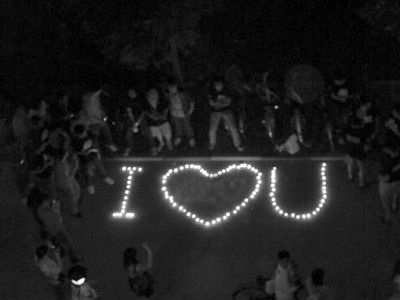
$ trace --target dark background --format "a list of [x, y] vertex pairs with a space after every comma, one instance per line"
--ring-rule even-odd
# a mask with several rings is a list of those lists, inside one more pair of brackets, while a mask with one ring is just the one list
[[[183, 39], [184, 45], [179, 48], [179, 57], [184, 81], [204, 80], [211, 73], [220, 72], [233, 63], [237, 63], [244, 71], [246, 77], [250, 77], [254, 72], [268, 70], [281, 74], [294, 63], [306, 63], [314, 65], [328, 78], [336, 68], [344, 68], [349, 76], [361, 80], [366, 76], [370, 79], [386, 80], [398, 78], [399, 46], [393, 34], [360, 18], [358, 11], [365, 6], [365, 1], [301, 0], [240, 1], [224, 0], [192, 1], [129, 1], [125, 0], [105, 1], [56, 0], [26, 1], [3, 0], [0, 7], [2, 24], [1, 45], [0, 55], [2, 64], [0, 81], [3, 90], [22, 96], [62, 85], [84, 84], [88, 85], [119, 84], [132, 80], [135, 76], [141, 80], [157, 80], [161, 75], [173, 72], [169, 63], [161, 58], [168, 50], [164, 40], [176, 32], [190, 34]], [[121, 62], [120, 56], [121, 46], [130, 43], [135, 53], [146, 61], [144, 66]], [[149, 31], [145, 29], [150, 19], [156, 26]], [[197, 42], [190, 42], [194, 36]]]

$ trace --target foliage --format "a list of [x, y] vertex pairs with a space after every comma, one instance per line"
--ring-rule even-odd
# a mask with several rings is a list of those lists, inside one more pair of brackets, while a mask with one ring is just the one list
[[137, 15], [136, 19], [132, 20], [125, 19], [125, 22], [121, 22], [110, 31], [106, 36], [103, 43], [102, 52], [108, 59], [118, 61], [122, 64], [129, 67], [134, 68], [144, 69], [152, 65], [158, 67], [174, 62], [179, 59], [179, 55], [187, 55], [193, 47], [202, 42], [202, 40], [197, 29], [200, 21], [203, 16], [211, 13], [219, 8], [219, 1], [201, 0], [183, 0], [159, 1], [153, 0], [145, 3], [147, 8], [142, 15]]

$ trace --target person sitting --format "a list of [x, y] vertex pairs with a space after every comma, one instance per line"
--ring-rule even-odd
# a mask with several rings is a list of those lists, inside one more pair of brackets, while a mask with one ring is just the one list
[[131, 289], [134, 293], [138, 296], [150, 297], [154, 292], [153, 288], [154, 280], [149, 272], [152, 267], [152, 257], [153, 255], [151, 250], [146, 243], [142, 243], [142, 247], [146, 250], [148, 257], [147, 263], [139, 263], [139, 260], [137, 258], [137, 250], [132, 247], [128, 248], [124, 251], [123, 258], [123, 263], [124, 267], [128, 274], [128, 282]]

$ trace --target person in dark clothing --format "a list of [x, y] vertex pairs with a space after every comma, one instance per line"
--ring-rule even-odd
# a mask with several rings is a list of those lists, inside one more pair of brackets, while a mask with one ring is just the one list
[[135, 139], [144, 139], [150, 149], [154, 146], [154, 142], [149, 128], [147, 125], [146, 119], [144, 116], [144, 104], [142, 99], [135, 88], [130, 88], [127, 92], [127, 98], [122, 102], [121, 109], [121, 114], [124, 120], [124, 129], [126, 132], [125, 138], [126, 142], [126, 146], [124, 154], [125, 157], [129, 156], [132, 152], [135, 144]]
[[207, 95], [207, 96], [211, 110], [210, 120], [209, 139], [209, 150], [213, 150], [216, 145], [216, 140], [217, 132], [221, 119], [223, 119], [226, 127], [228, 128], [231, 134], [234, 146], [240, 152], [244, 151], [235, 120], [233, 113], [232, 106], [233, 97], [224, 87], [224, 83], [222, 79], [216, 78], [213, 83]]
[[346, 156], [345, 161], [347, 168], [348, 176], [350, 180], [353, 180], [353, 173], [355, 166], [358, 168], [358, 173], [359, 187], [363, 188], [365, 184], [364, 173], [364, 164], [363, 162], [367, 155], [369, 145], [372, 133], [370, 126], [374, 121], [372, 116], [368, 115], [368, 110], [365, 108], [370, 106], [363, 103], [354, 108], [348, 122], [347, 127], [344, 131], [344, 136]]
[[49, 240], [52, 245], [60, 247], [62, 251], [61, 256], [69, 255], [68, 256], [72, 264], [81, 261], [76, 255], [71, 244], [70, 239], [64, 227], [58, 201], [49, 199], [47, 198], [42, 201], [38, 208], [38, 217], [42, 223], [49, 236]]
[[158, 143], [157, 148], [152, 148], [152, 154], [157, 155], [161, 151], [166, 143], [168, 150], [172, 150], [172, 131], [171, 126], [168, 120], [168, 106], [157, 89], [152, 87], [147, 90], [146, 97], [146, 103], [144, 113], [144, 117], [149, 128], [152, 136]]
[[354, 97], [351, 93], [351, 89], [347, 79], [341, 70], [337, 70], [334, 75], [334, 79], [329, 89], [330, 93], [329, 102], [328, 100], [327, 106], [329, 117], [333, 127], [334, 133], [335, 138], [338, 138], [343, 132], [348, 122], [348, 118], [351, 111], [351, 101]]
[[78, 170], [80, 181], [83, 186], [87, 187], [89, 194], [94, 194], [95, 190], [94, 185], [94, 180], [95, 172], [97, 171], [103, 181], [112, 186], [114, 183], [113, 179], [108, 176], [104, 167], [101, 161], [100, 154], [98, 148], [94, 144], [93, 140], [89, 134], [89, 131], [85, 123], [76, 122], [72, 124], [71, 128], [72, 140], [72, 147], [75, 153], [77, 154], [79, 162], [79, 170]]
[[67, 131], [69, 128], [70, 122], [72, 118], [74, 115], [71, 110], [70, 105], [70, 98], [68, 94], [61, 91], [59, 91], [56, 95], [56, 101], [51, 105], [50, 106], [50, 113], [55, 123], [55, 127], [60, 127]]

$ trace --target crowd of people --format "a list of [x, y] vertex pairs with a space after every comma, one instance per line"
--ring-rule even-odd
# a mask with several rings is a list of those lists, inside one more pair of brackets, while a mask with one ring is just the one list
[[278, 263], [275, 271], [271, 278], [266, 281], [265, 286], [265, 293], [275, 297], [272, 299], [281, 300], [290, 300], [297, 299], [297, 295], [302, 291], [304, 291], [306, 295], [305, 296], [307, 300], [331, 300], [336, 299], [335, 292], [333, 288], [326, 285], [324, 281], [325, 271], [321, 268], [315, 268], [308, 277], [304, 279], [299, 275], [297, 267], [289, 252], [284, 250], [278, 252]]
[[[137, 86], [129, 86], [121, 99], [115, 102], [110, 101], [113, 97], [104, 89], [82, 92], [79, 105], [74, 105], [68, 92], [60, 90], [52, 100], [37, 97], [29, 104], [20, 103], [8, 117], [12, 131], [14, 150], [18, 157], [16, 172], [17, 185], [24, 202], [30, 209], [38, 225], [43, 242], [36, 250], [35, 260], [41, 271], [57, 286], [68, 281], [70, 299], [80, 299], [78, 293], [94, 299], [98, 296], [86, 281], [86, 269], [81, 265], [83, 258], [78, 256], [61, 217], [61, 209], [66, 209], [73, 218], [82, 218], [81, 206], [85, 191], [89, 194], [96, 194], [95, 181], [96, 176], [109, 185], [115, 183], [103, 166], [102, 157], [104, 152], [119, 153], [126, 157], [133, 155], [138, 139], [142, 140], [152, 155], [159, 155], [165, 149], [170, 150], [183, 144], [190, 149], [198, 146], [195, 129], [192, 123], [192, 115], [196, 109], [196, 102], [190, 93], [180, 87], [177, 81], [170, 80], [164, 84], [148, 86], [142, 93]], [[382, 167], [379, 176], [379, 191], [383, 214], [383, 222], [390, 223], [398, 205], [397, 201], [400, 193], [400, 105], [394, 105], [388, 116], [379, 116], [374, 99], [352, 92], [343, 74], [337, 74], [328, 91], [316, 101], [323, 123], [323, 132], [332, 147], [341, 147], [346, 154], [345, 160], [349, 179], [353, 180], [356, 171], [359, 187], [365, 187], [364, 160], [373, 149], [380, 153]], [[237, 152], [244, 152], [243, 133], [243, 103], [246, 94], [243, 90], [255, 95], [264, 108], [263, 123], [266, 128], [266, 136], [277, 152], [286, 151], [291, 154], [297, 153], [300, 147], [309, 147], [304, 121], [308, 104], [290, 87], [282, 95], [272, 90], [266, 73], [262, 80], [251, 86], [226, 81], [223, 77], [215, 77], [204, 93], [209, 109], [208, 150], [213, 151], [217, 144], [217, 131], [222, 120]], [[152, 294], [152, 279], [147, 270], [151, 268], [151, 250], [145, 245], [150, 257], [148, 264], [140, 265], [136, 259], [134, 248], [127, 249], [124, 255], [124, 265], [130, 277], [130, 285], [133, 290], [143, 289], [142, 295]], [[137, 287], [137, 273], [142, 278], [148, 288]], [[64, 257], [68, 257], [71, 267], [64, 275]], [[319, 279], [312, 279], [313, 284], [318, 285]], [[316, 271], [316, 278], [321, 276], [321, 271]]]

